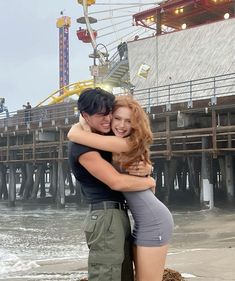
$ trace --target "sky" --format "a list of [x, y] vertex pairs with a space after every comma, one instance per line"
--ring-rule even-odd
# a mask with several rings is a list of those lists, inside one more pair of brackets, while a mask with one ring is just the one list
[[[29, 101], [33, 107], [59, 88], [59, 75], [58, 28], [56, 28], [56, 21], [62, 10], [64, 15], [71, 17], [70, 38], [70, 83], [90, 79], [91, 77], [89, 67], [94, 62], [87, 56], [93, 52], [91, 44], [85, 44], [78, 40], [76, 36], [76, 31], [79, 26], [75, 19], [84, 15], [82, 6], [78, 4], [76, 0], [0, 0], [0, 7], [1, 15], [0, 19], [1, 33], [0, 56], [0, 82], [1, 92], [0, 97], [5, 97], [5, 104], [10, 112], [22, 109], [22, 105]], [[144, 3], [155, 2], [148, 0], [97, 0], [100, 4], [114, 2]], [[109, 26], [112, 26], [113, 20], [96, 24], [108, 28], [104, 32], [109, 33]], [[94, 11], [107, 8], [106, 5], [98, 5], [91, 8]], [[115, 34], [115, 29], [113, 26], [113, 33], [116, 37], [118, 46], [118, 35]], [[126, 11], [120, 9], [119, 14], [127, 12], [128, 8]], [[114, 14], [110, 9], [107, 17]], [[130, 22], [127, 24], [131, 25], [131, 17], [129, 17]]]

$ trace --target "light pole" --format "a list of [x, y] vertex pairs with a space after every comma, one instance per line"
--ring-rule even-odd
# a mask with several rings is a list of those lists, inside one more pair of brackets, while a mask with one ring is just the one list
[[[89, 55], [90, 58], [93, 58], [93, 63], [92, 72], [94, 83], [94, 87], [96, 87], [96, 77], [99, 76], [99, 66], [97, 66], [96, 61], [97, 57], [99, 59], [102, 65], [103, 65], [107, 62], [108, 56], [109, 56], [108, 51], [105, 45], [101, 43], [100, 43], [95, 46], [93, 54]], [[105, 50], [105, 52], [100, 52], [102, 51], [98, 50], [98, 47], [102, 46]]]

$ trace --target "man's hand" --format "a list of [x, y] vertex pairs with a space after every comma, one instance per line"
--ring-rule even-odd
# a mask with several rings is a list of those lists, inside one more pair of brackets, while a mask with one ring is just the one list
[[130, 175], [140, 176], [144, 177], [145, 176], [149, 176], [152, 172], [152, 165], [147, 163], [143, 161], [140, 161], [135, 163], [130, 166], [129, 167], [127, 170]]

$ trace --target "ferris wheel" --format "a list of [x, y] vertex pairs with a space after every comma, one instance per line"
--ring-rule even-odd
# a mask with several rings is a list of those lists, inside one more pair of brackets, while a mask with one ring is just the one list
[[105, 56], [114, 54], [117, 50], [117, 47], [120, 43], [151, 36], [154, 34], [153, 29], [145, 28], [133, 24], [132, 16], [144, 10], [154, 8], [164, 1], [142, 0], [128, 0], [124, 1], [116, 0], [77, 0], [78, 4], [83, 5], [83, 16], [77, 19], [80, 26], [77, 32], [78, 39], [85, 43], [89, 43], [92, 45], [94, 52], [98, 54], [97, 58], [98, 58], [101, 64], [105, 64]]
[[[72, 95], [77, 94], [77, 95], [84, 89], [88, 87], [95, 86], [97, 82], [101, 82], [94, 77], [98, 77], [101, 72], [102, 66], [104, 66], [103, 70], [105, 72], [110, 62], [115, 56], [118, 57], [118, 45], [122, 42], [126, 42], [131, 41], [137, 38], [139, 39], [153, 35], [153, 29], [149, 28], [145, 28], [133, 24], [133, 15], [148, 9], [154, 8], [162, 2], [162, 0], [76, 0], [78, 4], [83, 6], [83, 12], [77, 20], [78, 24], [77, 36], [79, 40], [86, 44], [91, 44], [93, 49], [93, 54], [88, 56], [94, 59], [94, 63], [90, 69], [93, 76], [93, 80], [78, 81], [78, 82], [70, 84], [65, 83], [60, 89], [52, 93], [37, 105], [38, 106], [46, 104], [53, 104], [61, 102]], [[99, 61], [99, 65], [94, 65], [97, 58]], [[64, 17], [62, 17], [62, 23], [64, 23]]]

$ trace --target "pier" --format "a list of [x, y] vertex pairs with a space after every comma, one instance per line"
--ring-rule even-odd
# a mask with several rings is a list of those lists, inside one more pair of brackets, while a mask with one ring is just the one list
[[[154, 138], [154, 142], [151, 148], [151, 156], [155, 169], [154, 176], [157, 182], [157, 189], [156, 193], [166, 204], [175, 203], [181, 200], [200, 203], [205, 207], [212, 208], [216, 202], [221, 200], [234, 201], [234, 194], [235, 114], [235, 73], [191, 81], [135, 91], [133, 95], [142, 105], [150, 117]], [[79, 193], [79, 186], [73, 178], [67, 162], [67, 133], [72, 124], [78, 121], [78, 113], [75, 102], [61, 103], [53, 105], [33, 108], [30, 112], [30, 117], [26, 121], [25, 110], [20, 110], [0, 119], [0, 198], [8, 201], [10, 206], [14, 206], [16, 199], [16, 184], [20, 185], [18, 195], [25, 201], [38, 198], [52, 197], [58, 207], [64, 207], [66, 198], [65, 194], [77, 194], [78, 200], [82, 200]]]
[[25, 115], [25, 111], [21, 110], [11, 113], [9, 117], [0, 119], [0, 171], [1, 175], [0, 190], [0, 198], [8, 200], [10, 206], [14, 206], [16, 198], [16, 184], [20, 184], [19, 195], [22, 199], [27, 200], [37, 198], [40, 189], [39, 197], [44, 197], [48, 196], [45, 187], [46, 181], [49, 185], [48, 192], [54, 199], [59, 208], [65, 205], [65, 182], [68, 182], [71, 195], [75, 192], [70, 171], [68, 167], [67, 158], [67, 140], [66, 136], [71, 124], [77, 122], [76, 102], [40, 107], [31, 109], [29, 117]]
[[[64, 72], [60, 80], [62, 83], [58, 91], [49, 96], [55, 104], [36, 107], [30, 110], [30, 115], [26, 115], [24, 110], [1, 113], [0, 122], [0, 200], [8, 200], [10, 206], [14, 206], [17, 197], [27, 200], [49, 197], [60, 207], [64, 207], [67, 194], [75, 194], [78, 202], [82, 200], [78, 185], [71, 173], [67, 157], [67, 133], [72, 124], [78, 121], [78, 111], [76, 107], [76, 100], [68, 102], [65, 100], [88, 86], [108, 84], [114, 88], [131, 93], [146, 111], [150, 118], [154, 139], [151, 149], [151, 157], [155, 169], [154, 173], [157, 183], [156, 195], [167, 204], [176, 203], [180, 201], [188, 203], [198, 203], [207, 208], [212, 208], [220, 201], [234, 202], [235, 154], [235, 79], [234, 46], [235, 37], [234, 28], [234, 1], [217, 2], [199, 1], [200, 5], [195, 5], [194, 1], [168, 1], [152, 9], [133, 15], [133, 19], [136, 24], [156, 31], [151, 37], [136, 38], [126, 42], [125, 54], [121, 58], [118, 52], [109, 57], [107, 52], [102, 53], [97, 47], [107, 49], [101, 42], [93, 46], [93, 81], [77, 82], [70, 88], [67, 80], [68, 70], [68, 46], [60, 44], [61, 53], [67, 61], [61, 68]], [[71, 26], [69, 18], [62, 16], [57, 23], [59, 29]], [[86, 29], [79, 29], [79, 36], [85, 32], [84, 39], [92, 41], [92, 34], [86, 33]], [[179, 10], [179, 4], [185, 6]], [[98, 58], [99, 64], [95, 63]]]

